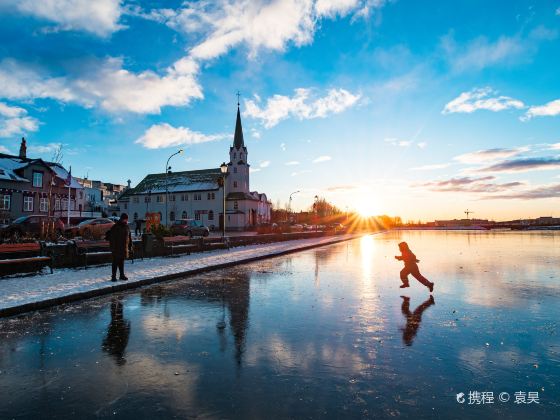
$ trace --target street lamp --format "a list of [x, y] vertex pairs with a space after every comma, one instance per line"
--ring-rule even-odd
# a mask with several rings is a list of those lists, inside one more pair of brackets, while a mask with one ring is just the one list
[[296, 191], [291, 193], [289, 197], [289, 203], [288, 210], [289, 214], [287, 216], [288, 220], [290, 214], [291, 216], [291, 208], [292, 196], [300, 192], [299, 190]]
[[225, 238], [225, 234], [226, 212], [226, 192], [225, 179], [228, 169], [228, 165], [224, 162], [223, 162], [220, 167], [221, 172], [222, 176], [223, 199], [223, 203], [222, 230], [222, 238]]
[[180, 149], [180, 150], [176, 152], [170, 156], [169, 157], [166, 163], [165, 170], [165, 185], [166, 189], [165, 206], [165, 226], [168, 227], [168, 172], [171, 168], [169, 166], [169, 162], [172, 157], [178, 154], [182, 154], [184, 149]]
[[318, 203], [319, 197], [316, 195], [315, 194], [314, 201], [314, 207], [313, 205], [315, 212], [315, 230], [317, 233], [318, 229], [318, 217], [319, 219]]

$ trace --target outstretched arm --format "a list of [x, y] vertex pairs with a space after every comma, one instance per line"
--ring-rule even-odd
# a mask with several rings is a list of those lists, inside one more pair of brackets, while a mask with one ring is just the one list
[[401, 261], [403, 260], [403, 257], [401, 256], [395, 256], [394, 258]]

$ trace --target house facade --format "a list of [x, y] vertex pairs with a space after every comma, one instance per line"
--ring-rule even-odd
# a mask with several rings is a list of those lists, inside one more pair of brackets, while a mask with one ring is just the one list
[[118, 199], [119, 209], [128, 213], [131, 219], [146, 219], [146, 213], [159, 213], [162, 224], [169, 224], [178, 219], [195, 219], [212, 228], [222, 228], [224, 191], [221, 180], [225, 178], [226, 210], [225, 221], [227, 230], [245, 230], [262, 223], [270, 222], [271, 203], [265, 194], [250, 190], [250, 166], [248, 162], [248, 152], [244, 142], [240, 113], [238, 105], [234, 141], [229, 150], [229, 161], [226, 175], [222, 174], [219, 167], [210, 169], [152, 174], [148, 175], [134, 188], [127, 189]]
[[[0, 153], [0, 223], [6, 224], [22, 216], [36, 214], [50, 215], [63, 218], [65, 222], [69, 212], [70, 218], [79, 217], [84, 208], [85, 198], [83, 187], [76, 181], [62, 165], [40, 159], [27, 158], [27, 152], [26, 139], [21, 140], [19, 156]], [[66, 185], [70, 179], [70, 186]]]

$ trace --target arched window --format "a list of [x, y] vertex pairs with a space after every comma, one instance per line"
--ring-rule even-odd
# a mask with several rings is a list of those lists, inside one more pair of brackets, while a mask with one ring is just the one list
[[183, 219], [187, 219], [188, 217], [188, 216], [186, 211], [183, 211], [182, 214], [181, 218]]
[[173, 211], [171, 211], [169, 217], [170, 221], [174, 221], [175, 219], [175, 212]]
[[133, 216], [133, 220], [137, 220], [138, 218], [138, 214], [136, 211]]
[[237, 173], [237, 167], [234, 167], [234, 173]]
[[234, 188], [237, 188], [238, 184], [237, 185], [237, 181], [234, 181], [234, 186], [233, 184]]
[[233, 156], [235, 160], [236, 156], [236, 153], [234, 151], [234, 156]]
[[208, 215], [208, 220], [214, 220], [214, 214], [213, 210], [209, 210]]

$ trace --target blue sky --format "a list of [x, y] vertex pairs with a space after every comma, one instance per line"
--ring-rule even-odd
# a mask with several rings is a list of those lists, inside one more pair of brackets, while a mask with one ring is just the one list
[[557, 215], [560, 193], [560, 2], [489, 1], [275, 0], [174, 2], [170, 1], [68, 0], [0, 0], [0, 150], [16, 153], [22, 134], [28, 139], [31, 155], [50, 158], [56, 145], [63, 144], [64, 164], [73, 168], [73, 174], [112, 182], [137, 184], [147, 173], [162, 172], [168, 156], [183, 146], [186, 153], [171, 161], [174, 171], [215, 167], [225, 160], [234, 130], [237, 89], [241, 92], [241, 112], [252, 171], [251, 187], [284, 204], [295, 190], [293, 209], [307, 209], [316, 195], [324, 196], [341, 207], [424, 220], [461, 217], [465, 209], [475, 210], [474, 217], [495, 219]]

